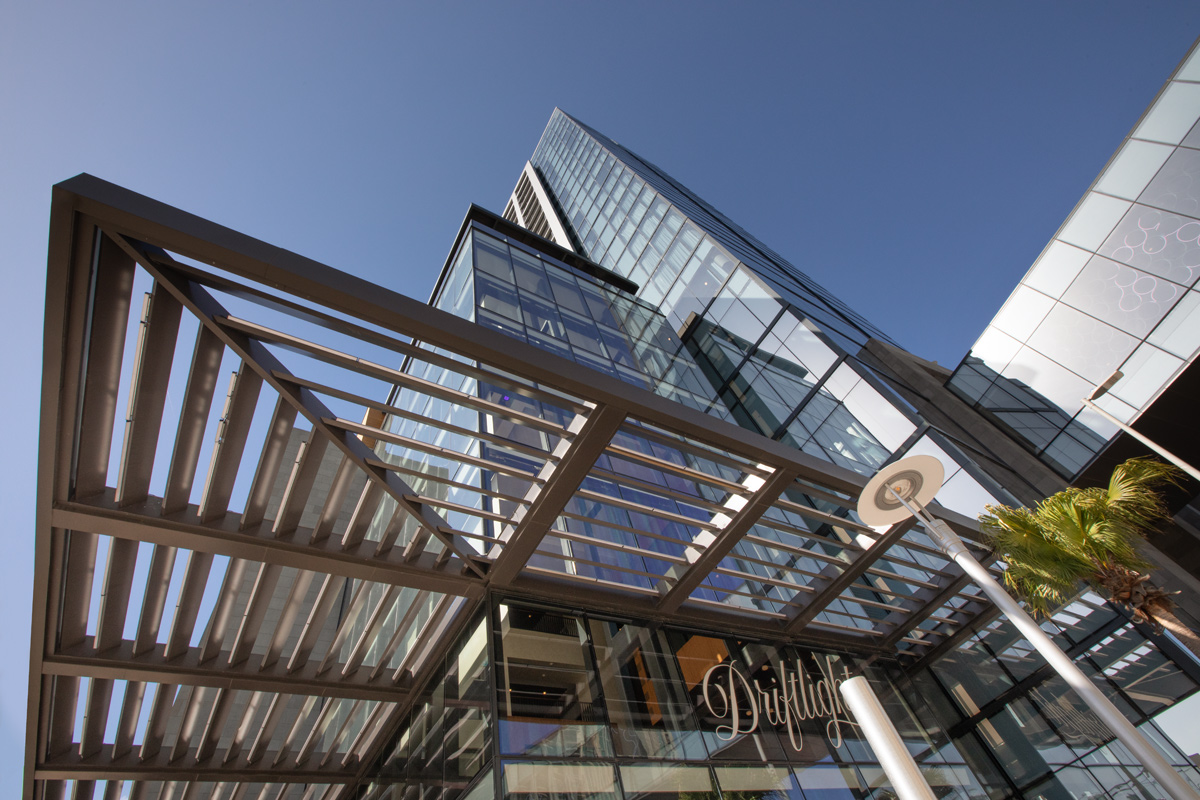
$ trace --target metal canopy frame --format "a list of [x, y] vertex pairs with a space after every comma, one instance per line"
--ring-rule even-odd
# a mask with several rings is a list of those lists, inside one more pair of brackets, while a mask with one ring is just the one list
[[[204, 784], [217, 797], [350, 798], [488, 591], [559, 603], [567, 591], [591, 608], [656, 621], [875, 655], [919, 658], [970, 631], [979, 605], [956, 570], [915, 526], [898, 525], [880, 534], [851, 514], [864, 477], [425, 304], [83, 174], [55, 187], [52, 201], [38, 477], [35, 591], [24, 796], [92, 797], [99, 780], [112, 798], [130, 781], [133, 797], [179, 797]], [[483, 422], [474, 429], [371, 389], [394, 386], [439, 408], [465, 408]], [[979, 539], [973, 522], [939, 509], [965, 537]], [[168, 402], [168, 386], [186, 386], [176, 404]], [[234, 366], [223, 403], [221, 373]], [[483, 387], [502, 387], [503, 399], [489, 397]], [[396, 369], [406, 359], [425, 371]]]

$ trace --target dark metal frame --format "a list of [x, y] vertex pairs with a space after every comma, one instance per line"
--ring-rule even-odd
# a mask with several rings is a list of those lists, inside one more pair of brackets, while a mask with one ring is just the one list
[[[560, 601], [564, 591], [583, 592], [589, 607], [653, 620], [887, 657], [901, 640], [916, 649], [954, 640], [954, 629], [906, 640], [907, 633], [965, 585], [952, 565], [934, 571], [925, 605], [894, 613], [876, 631], [858, 631], [817, 620], [830, 602], [843, 597], [855, 603], [854, 587], [911, 528], [903, 523], [880, 535], [842, 517], [811, 509], [811, 518], [867, 536], [870, 542], [846, 546], [843, 558], [813, 553], [828, 564], [820, 584], [794, 596], [789, 616], [695, 598], [695, 593], [730, 557], [777, 503], [796, 510], [789, 491], [850, 508], [866, 480], [861, 476], [566, 360], [336, 270], [85, 175], [56, 186], [52, 202], [38, 476], [35, 591], [24, 796], [60, 797], [64, 781], [121, 780], [322, 783], [325, 798], [352, 796], [454, 638], [491, 589], [532, 600]], [[527, 391], [550, 391], [576, 413], [500, 535], [482, 553], [438, 511], [453, 505], [417, 493], [399, 470], [379, 460], [369, 443], [389, 433], [372, 424], [337, 419], [318, 394], [335, 394], [385, 414], [387, 405], [293, 375], [271, 348], [299, 347], [348, 369], [382, 379], [396, 373], [230, 315], [213, 293], [240, 297], [349, 337], [411, 356], [421, 342], [470, 357], [477, 366], [446, 362]], [[568, 579], [528, 565], [566, 506], [622, 428], [742, 469], [754, 481], [724, 484], [728, 510], [699, 525], [712, 533], [650, 591]], [[266, 727], [278, 725], [284, 696], [304, 696], [322, 725], [337, 702], [376, 704], [345, 754], [315, 751], [320, 735], [292, 730], [277, 753], [266, 752], [262, 735], [215, 752], [237, 691], [270, 703]], [[353, 641], [353, 655], [343, 664], [331, 652], [319, 664], [306, 660], [316, 633], [306, 632], [293, 660], [279, 661], [280, 631], [261, 663], [248, 652], [270, 615], [267, 607], [284, 567], [298, 569], [321, 590], [309, 605], [296, 587], [282, 615], [308, 613], [319, 624], [331, 613], [344, 580], [362, 581], [338, 619], [337, 641]], [[164, 429], [163, 400], [180, 317], [185, 310], [201, 324], [164, 499], [149, 496], [150, 458]], [[135, 756], [126, 713], [118, 747], [102, 742], [114, 680], [126, 680], [155, 697], [150, 726], [159, 740], [172, 712], [166, 699], [176, 685], [184, 688], [183, 731], [169, 750], [147, 745]], [[117, 486], [106, 485], [132, 276], [140, 268], [155, 281], [144, 338], [135, 355], [132, 415], [127, 424]], [[176, 620], [161, 651], [154, 630], [142, 626], [134, 640], [122, 639], [139, 542], [154, 544], [144, 604], [162, 603], [177, 549], [190, 552]], [[344, 481], [312, 528], [298, 524], [322, 452], [329, 447], [367, 481], [347, 532], [330, 536]], [[388, 653], [408, 631], [418, 637], [398, 669], [360, 669], [364, 647], [383, 645], [379, 622], [401, 586], [442, 597], [420, 629], [411, 613], [383, 648]], [[242, 363], [232, 386], [202, 500], [187, 504], [222, 351]], [[280, 473], [284, 445], [298, 417], [311, 425], [308, 457], [297, 460], [277, 519], [264, 515], [270, 477]], [[387, 496], [422, 530], [406, 548], [364, 538], [367, 515]], [[231, 558], [224, 592], [198, 646], [189, 646], [213, 556]], [[279, 395], [267, 438], [256, 458], [245, 453], [249, 421], [261, 388]], [[89, 589], [76, 578], [100, 569], [95, 550], [102, 537], [111, 544], [96, 635], [87, 635]], [[244, 512], [227, 508], [238, 464], [255, 462], [259, 466]], [[241, 580], [251, 587], [240, 626], [229, 619]], [[73, 734], [76, 705], [86, 701], [89, 719], [81, 742]], [[979, 538], [972, 522], [945, 511], [960, 533]], [[368, 601], [366, 586], [379, 587], [383, 600]], [[189, 261], [217, 266], [219, 273], [192, 266]], [[222, 649], [226, 633], [234, 635], [232, 651]]]

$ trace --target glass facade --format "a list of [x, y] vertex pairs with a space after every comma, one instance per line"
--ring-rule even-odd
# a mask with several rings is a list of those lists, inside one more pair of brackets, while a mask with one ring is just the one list
[[1097, 404], [1127, 425], [1137, 419], [1194, 359], [1200, 347], [1200, 67], [1200, 55], [1193, 51], [1162, 91], [967, 355], [948, 383], [950, 388], [1013, 433], [1066, 479], [1073, 479], [1118, 432], [1117, 426], [1082, 405], [1081, 399], [1118, 368], [1125, 375]]
[[[1011, 632], [999, 626], [981, 633], [971, 645], [925, 670], [908, 675], [886, 660], [867, 663], [851, 654], [804, 649], [511, 600], [495, 599], [460, 638], [382, 759], [365, 797], [452, 800], [456, 798], [669, 798], [839, 800], [892, 797], [894, 792], [851, 715], [842, 707], [836, 686], [852, 671], [866, 674], [938, 798], [1039, 797], [1057, 800], [1166, 798], [1129, 755], [1049, 670], [1032, 662], [1027, 648], [1004, 640]], [[1093, 607], [1092, 638], [1101, 627], [1107, 634], [1103, 647], [1085, 658], [1090, 669], [1114, 681], [1122, 670], [1131, 670], [1116, 694], [1152, 739], [1196, 786], [1200, 774], [1147, 718], [1157, 692], [1176, 693], [1184, 677], [1155, 660], [1131, 658], [1128, 631]], [[1075, 613], [1088, 614], [1085, 601]]]
[[[432, 302], [503, 333], [655, 393], [737, 423], [833, 463], [870, 475], [907, 439], [910, 451], [934, 454], [953, 465], [952, 445], [938, 446], [935, 431], [916, 437], [917, 425], [820, 336], [812, 322], [797, 318], [744, 268], [732, 274], [707, 310], [717, 324], [692, 312], [681, 335], [660, 308], [583, 272], [478, 220], [470, 220]], [[602, 455], [530, 564], [548, 572], [657, 592], [664, 579], [681, 573], [739, 497], [730, 487], [747, 488], [763, 481], [755, 465], [664, 441], [646, 430], [629, 426], [614, 439], [623, 452]], [[711, 579], [692, 592], [693, 599], [785, 617], [795, 614], [813, 590], [867, 545], [851, 503], [832, 502], [799, 490], [786, 492], [787, 506], [770, 510], [733, 550]], [[465, 408], [457, 427], [480, 433], [460, 440], [461, 451], [478, 460], [459, 466], [449, 497], [456, 505], [448, 514], [457, 531], [473, 538], [480, 552], [504, 537], [505, 522], [528, 491], [542, 461], [553, 451], [557, 439]], [[874, 631], [892, 613], [893, 605], [918, 589], [930, 587], [948, 571], [946, 559], [918, 527], [811, 621], [814, 626], [859, 633]], [[466, 381], [413, 359], [405, 369], [480, 395], [481, 399], [560, 425], [569, 425], [574, 414], [548, 397], [491, 383]], [[948, 472], [946, 504], [972, 514], [993, 497], [960, 467]], [[388, 463], [421, 460], [408, 442], [437, 434], [396, 417], [388, 425], [405, 439], [377, 446]], [[401, 386], [392, 404], [408, 408], [422, 393]], [[385, 506], [376, 519], [386, 525], [391, 508]], [[921, 624], [931, 631], [941, 620], [933, 616]], [[715, 245], [704, 257], [713, 260], [722, 252]]]
[[708, 412], [790, 443], [814, 455], [865, 474], [871, 473], [916, 433], [919, 422], [864, 366], [850, 358], [870, 338], [888, 338], [780, 257], [652, 165], [557, 109], [531, 159], [587, 256], [638, 285], [637, 298], [660, 310], [707, 378]]

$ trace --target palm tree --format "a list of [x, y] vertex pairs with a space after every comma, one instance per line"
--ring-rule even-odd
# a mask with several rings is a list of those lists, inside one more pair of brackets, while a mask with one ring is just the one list
[[1177, 483], [1180, 473], [1175, 467], [1150, 458], [1131, 459], [1115, 468], [1107, 487], [1069, 488], [1042, 501], [1035, 509], [987, 505], [987, 514], [980, 517], [981, 528], [989, 536], [999, 557], [1007, 564], [1004, 581], [1020, 597], [1035, 616], [1045, 616], [1072, 599], [1084, 584], [1129, 610], [1136, 620], [1171, 632], [1200, 659], [1200, 637], [1173, 614], [1175, 604], [1169, 593], [1149, 583], [1151, 565], [1139, 554], [1138, 545], [1156, 525], [1170, 518], [1159, 489]]

